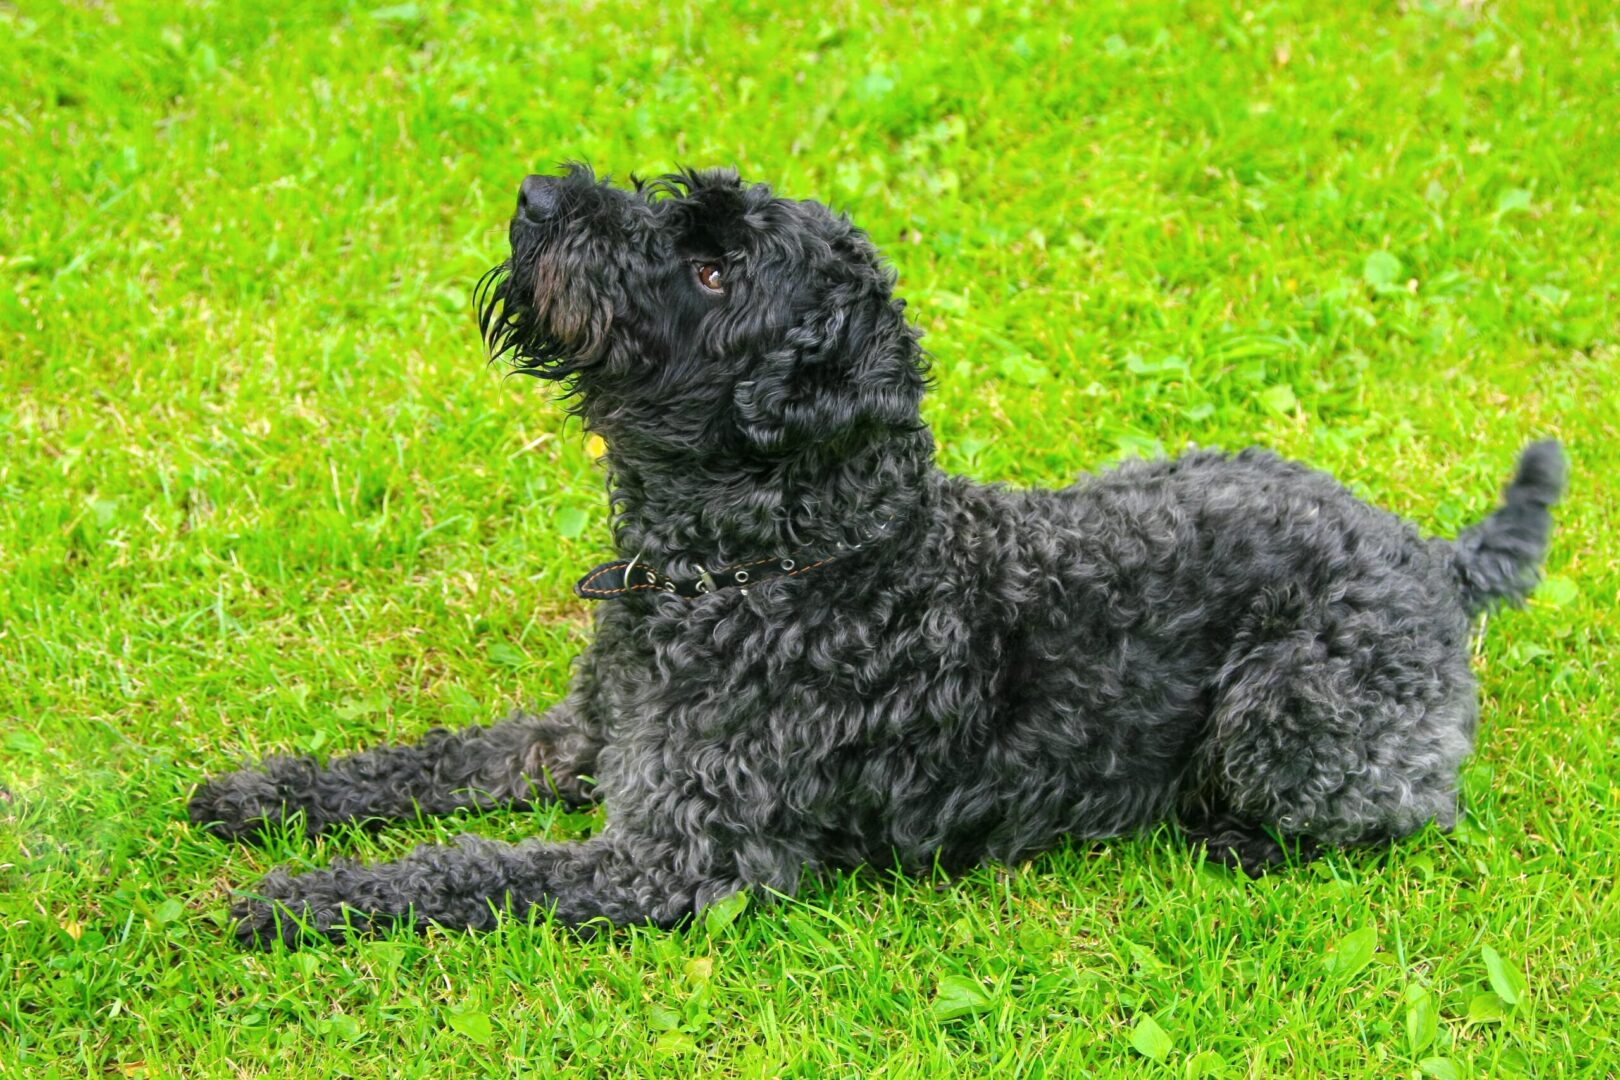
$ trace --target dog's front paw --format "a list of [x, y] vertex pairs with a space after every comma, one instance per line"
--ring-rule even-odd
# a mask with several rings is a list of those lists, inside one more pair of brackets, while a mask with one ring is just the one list
[[239, 897], [232, 905], [230, 913], [235, 922], [234, 931], [239, 945], [246, 949], [267, 949], [279, 941], [291, 949], [300, 945], [303, 936], [302, 925], [307, 921], [309, 913], [303, 905], [290, 905], [272, 897], [278, 879], [284, 882], [289, 878], [286, 872], [277, 870], [261, 882], [254, 894]]
[[262, 773], [244, 770], [204, 781], [193, 794], [188, 804], [188, 815], [191, 823], [227, 840], [250, 840], [259, 838], [264, 830], [285, 816], [287, 809], [276, 783]]
[[[206, 780], [193, 793], [188, 806], [188, 816], [193, 825], [202, 828], [224, 839], [235, 841], [253, 841], [261, 838], [266, 830], [288, 819], [301, 809], [288, 800], [283, 785], [263, 771], [242, 770]], [[313, 832], [306, 813], [303, 829]]]
[[240, 896], [230, 909], [239, 946], [249, 949], [268, 949], [278, 942], [290, 949], [322, 941], [342, 942], [350, 932], [360, 928], [355, 912], [348, 909], [331, 893], [329, 873], [319, 872], [296, 876], [278, 868], [265, 877], [250, 893]]

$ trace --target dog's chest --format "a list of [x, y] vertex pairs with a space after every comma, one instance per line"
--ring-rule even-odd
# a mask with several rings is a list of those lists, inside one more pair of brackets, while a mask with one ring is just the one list
[[864, 744], [886, 743], [984, 718], [996, 693], [997, 666], [989, 662], [996, 649], [963, 620], [907, 615], [918, 609], [903, 595], [845, 596], [833, 590], [763, 589], [688, 602], [665, 597], [599, 626], [599, 687], [608, 723], [628, 737], [652, 731], [681, 744], [716, 742], [760, 755], [801, 759]]

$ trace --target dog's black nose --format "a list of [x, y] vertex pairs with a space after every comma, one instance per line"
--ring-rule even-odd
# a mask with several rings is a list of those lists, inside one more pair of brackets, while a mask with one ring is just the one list
[[557, 178], [543, 175], [530, 175], [522, 182], [518, 198], [518, 213], [527, 220], [537, 223], [544, 222], [556, 213], [559, 203], [557, 187]]

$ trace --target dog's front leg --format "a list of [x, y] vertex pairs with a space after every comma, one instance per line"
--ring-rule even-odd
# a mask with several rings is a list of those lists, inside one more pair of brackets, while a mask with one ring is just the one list
[[304, 830], [313, 835], [336, 823], [409, 817], [417, 813], [440, 815], [462, 808], [483, 809], [555, 799], [575, 805], [593, 800], [595, 791], [586, 779], [593, 771], [602, 736], [585, 714], [587, 707], [577, 694], [539, 716], [520, 713], [500, 723], [457, 731], [435, 730], [415, 744], [369, 750], [322, 764], [308, 757], [276, 757], [247, 769], [205, 780], [189, 801], [190, 821], [230, 840], [252, 840], [267, 826], [300, 815]]
[[[754, 883], [739, 873], [734, 860], [729, 871], [704, 854], [676, 846], [671, 838], [607, 832], [582, 843], [560, 844], [535, 841], [512, 845], [464, 835], [454, 845], [421, 847], [397, 862], [372, 866], [346, 865], [294, 876], [278, 869], [233, 908], [239, 941], [246, 946], [265, 947], [278, 940], [293, 948], [313, 936], [342, 941], [348, 934], [402, 924], [463, 929], [489, 928], [505, 912], [521, 917], [533, 910], [552, 910], [558, 923], [575, 928], [599, 919], [616, 926], [637, 923], [670, 926], [701, 907]], [[791, 888], [797, 870], [784, 862], [771, 884]]]

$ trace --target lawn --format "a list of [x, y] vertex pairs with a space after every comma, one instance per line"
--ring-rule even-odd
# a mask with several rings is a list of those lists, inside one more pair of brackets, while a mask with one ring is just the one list
[[[1603, 1076], [1619, 1071], [1620, 675], [1616, 670], [1620, 445], [1620, 16], [1609, 2], [1171, 3], [946, 6], [585, 3], [21, 3], [0, 16], [0, 1075], [804, 1076]], [[1461, 826], [1252, 883], [1205, 867], [1167, 830], [939, 880], [900, 880], [879, 869], [811, 883], [791, 902], [670, 932], [628, 931], [585, 942], [538, 921], [481, 936], [401, 934], [349, 948], [246, 956], [225, 934], [227, 894], [275, 865], [383, 858], [452, 834], [580, 836], [591, 815], [507, 814], [230, 848], [187, 827], [184, 800], [200, 776], [274, 751], [342, 752], [556, 698], [588, 626], [570, 583], [608, 552], [602, 477], [580, 432], [533, 382], [485, 365], [468, 297], [479, 274], [499, 259], [519, 178], [572, 157], [619, 175], [718, 162], [847, 210], [888, 253], [933, 355], [938, 385], [927, 407], [945, 469], [1021, 484], [1056, 484], [1125, 456], [1261, 443], [1311, 462], [1443, 536], [1488, 510], [1520, 444], [1549, 433], [1565, 440], [1575, 469], [1544, 585], [1525, 609], [1492, 616], [1476, 644], [1483, 719]]]

